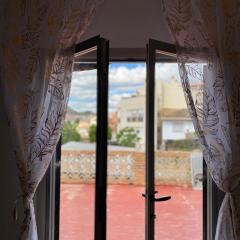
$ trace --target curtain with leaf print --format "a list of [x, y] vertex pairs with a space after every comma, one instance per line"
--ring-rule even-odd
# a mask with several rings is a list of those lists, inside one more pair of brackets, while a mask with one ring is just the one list
[[19, 172], [19, 176], [22, 194], [19, 198], [23, 199], [24, 211], [25, 215], [21, 229], [20, 239], [34, 240], [38, 239], [36, 225], [33, 201], [34, 194], [50, 163], [57, 143], [59, 139], [66, 109], [70, 89], [71, 75], [73, 56], [73, 46], [78, 40], [81, 35], [94, 15], [99, 0], [43, 0], [39, 1], [35, 0], [2, 0], [0, 8], [0, 47], [1, 51], [0, 58], [0, 84], [1, 91], [4, 95], [4, 103], [7, 114], [8, 122], [13, 145], [12, 146]]
[[188, 108], [193, 121], [198, 138], [203, 148], [204, 157], [212, 177], [219, 188], [226, 193], [219, 214], [215, 240], [240, 240], [240, 234], [240, 124], [240, 10], [240, 6], [239, 1], [235, 0], [162, 0], [162, 9], [168, 26], [177, 46], [177, 57], [179, 65], [179, 70]]

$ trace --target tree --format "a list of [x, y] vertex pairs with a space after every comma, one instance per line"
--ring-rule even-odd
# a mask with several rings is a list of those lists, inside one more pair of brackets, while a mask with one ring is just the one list
[[[91, 125], [88, 132], [89, 136], [89, 141], [92, 142], [96, 142], [96, 136], [97, 126], [95, 125]], [[109, 141], [112, 137], [112, 130], [108, 125], [108, 132], [107, 138]]]
[[107, 139], [110, 140], [112, 139], [112, 128], [108, 126], [108, 131], [107, 135], [108, 133]]
[[137, 133], [134, 129], [129, 127], [125, 127], [124, 129], [120, 130], [116, 137], [117, 141], [118, 144], [122, 146], [135, 147], [136, 147], [137, 142], [141, 139], [139, 138]]
[[88, 135], [89, 133], [89, 141], [92, 142], [96, 142], [96, 125], [91, 125], [89, 128]]
[[74, 122], [66, 121], [64, 124], [62, 132], [62, 144], [66, 143], [70, 141], [81, 141], [81, 135], [77, 132], [76, 128], [78, 124], [76, 123], [78, 122]]

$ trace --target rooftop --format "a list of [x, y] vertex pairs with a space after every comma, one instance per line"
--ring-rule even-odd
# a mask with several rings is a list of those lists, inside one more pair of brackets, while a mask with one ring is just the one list
[[185, 120], [189, 120], [191, 119], [188, 112], [188, 109], [181, 109], [167, 108], [163, 108], [161, 112], [161, 118], [164, 119], [173, 119], [180, 120], [184, 119]]

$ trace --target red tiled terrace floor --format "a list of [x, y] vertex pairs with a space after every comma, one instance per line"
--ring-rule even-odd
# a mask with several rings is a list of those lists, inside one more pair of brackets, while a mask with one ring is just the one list
[[[156, 203], [156, 240], [202, 240], [202, 191], [170, 186], [157, 186], [157, 189], [161, 195], [171, 195], [172, 199], [167, 202]], [[144, 222], [145, 214], [144, 212], [145, 202], [141, 195], [145, 188], [131, 185], [108, 185], [108, 211], [107, 240], [144, 240]], [[93, 208], [94, 202], [94, 185], [90, 184], [61, 184], [61, 203], [60, 236], [60, 240], [93, 240], [93, 226], [94, 212]]]

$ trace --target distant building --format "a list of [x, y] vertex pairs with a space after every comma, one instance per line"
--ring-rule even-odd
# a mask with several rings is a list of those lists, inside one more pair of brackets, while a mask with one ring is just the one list
[[118, 117], [117, 113], [118, 115], [117, 110], [116, 112], [112, 112], [109, 116], [108, 122], [109, 124], [109, 126], [112, 130], [112, 138], [115, 139], [116, 137], [117, 131], [118, 121]]
[[[190, 117], [188, 112], [181, 84], [173, 76], [170, 82], [165, 82], [158, 80], [156, 81], [155, 108], [155, 146], [158, 150], [162, 146], [164, 146], [164, 142], [168, 140], [177, 140], [189, 138], [189, 136], [194, 136], [194, 128]], [[144, 88], [140, 88], [138, 92], [134, 95], [130, 97], [122, 99], [119, 106], [118, 115], [118, 125], [117, 130], [119, 131], [126, 127], [131, 127], [135, 129], [141, 139], [139, 142], [139, 148], [144, 148], [146, 139], [145, 138], [146, 115], [145, 112], [145, 93]]]
[[87, 140], [89, 139], [89, 135], [88, 133], [90, 125], [90, 123], [88, 122], [82, 122], [84, 121], [80, 122], [79, 123], [76, 129], [79, 134], [81, 135], [82, 139], [83, 140]]
[[138, 145], [139, 148], [143, 148], [145, 143], [145, 93], [140, 88], [140, 92], [139, 90], [136, 95], [127, 98], [123, 98], [120, 103], [118, 111], [118, 123], [117, 130], [118, 132], [126, 127], [129, 127], [134, 128], [140, 138]]
[[97, 125], [97, 118], [95, 114], [93, 117], [92, 115], [89, 119], [90, 126], [93, 125]]
[[91, 125], [95, 125], [97, 124], [96, 121], [96, 116], [94, 115], [90, 115], [92, 116], [88, 116], [84, 118], [83, 118], [80, 120], [76, 129], [77, 131], [81, 136], [83, 140], [88, 140], [89, 138], [89, 129]]
[[189, 116], [188, 111], [187, 109], [177, 109], [164, 108], [161, 112], [161, 118], [162, 136], [161, 141], [164, 142], [168, 140], [178, 140], [190, 138], [190, 134], [194, 133], [194, 128], [191, 120]]

